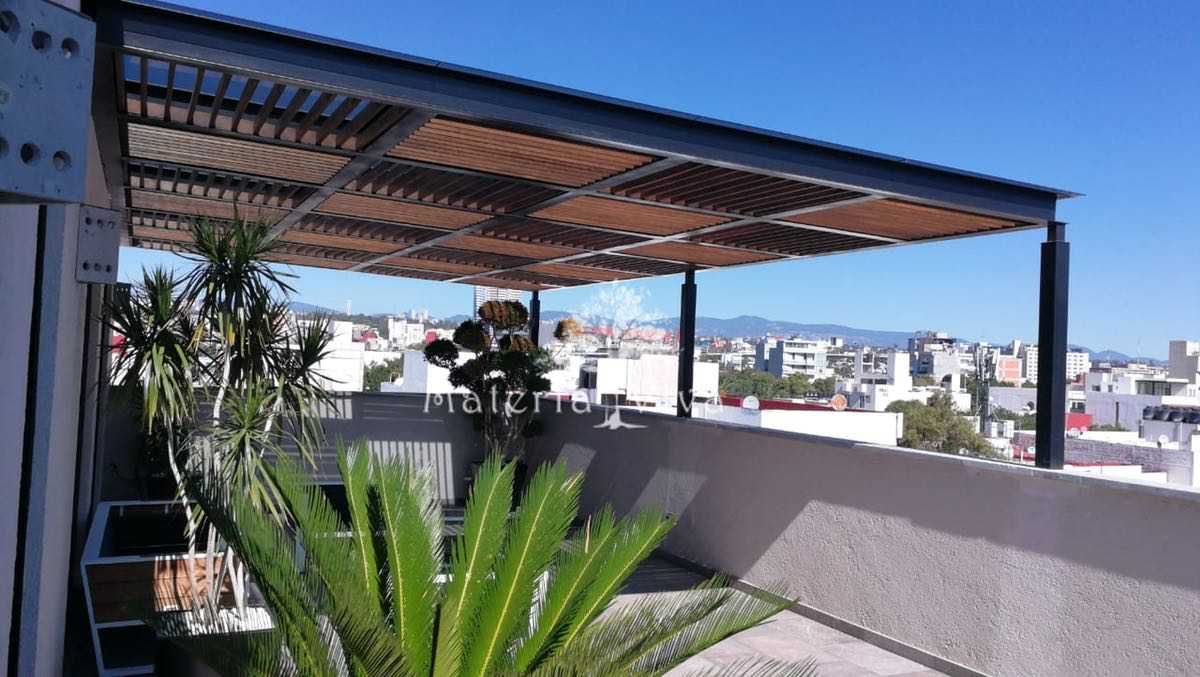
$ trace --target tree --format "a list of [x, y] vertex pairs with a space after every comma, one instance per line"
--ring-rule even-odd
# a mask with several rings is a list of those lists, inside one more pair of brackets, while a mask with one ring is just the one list
[[585, 302], [577, 315], [590, 326], [610, 336], [619, 354], [625, 341], [645, 329], [652, 328], [652, 322], [663, 317], [662, 313], [646, 307], [650, 296], [649, 291], [625, 284], [601, 286], [596, 293]]
[[1014, 427], [1019, 430], [1032, 430], [1036, 428], [1036, 418], [1034, 414], [1030, 413], [1017, 413], [1003, 407], [996, 407], [993, 412], [994, 418], [1001, 420], [1010, 420], [1014, 421]]
[[1114, 423], [1110, 424], [1091, 425], [1087, 430], [1099, 432], [1103, 431], [1116, 432], [1127, 432], [1127, 429], [1118, 423]]
[[364, 392], [379, 392], [383, 383], [390, 383], [403, 374], [403, 357], [388, 359], [381, 363], [377, 363], [364, 367], [363, 388]]
[[[452, 386], [465, 388], [470, 392], [463, 409], [475, 418], [478, 429], [482, 431], [489, 454], [519, 458], [524, 452], [524, 438], [535, 433], [535, 398], [551, 386], [545, 375], [553, 366], [550, 355], [536, 346], [526, 334], [529, 316], [524, 305], [516, 301], [487, 301], [478, 308], [478, 320], [465, 320], [454, 332], [453, 340], [439, 339], [425, 346], [424, 356], [430, 364], [449, 370], [449, 381]], [[460, 346], [475, 353], [474, 357], [459, 365]]]
[[888, 405], [885, 411], [904, 413], [904, 431], [900, 442], [901, 446], [937, 452], [997, 459], [1002, 457], [989, 442], [973, 429], [966, 419], [959, 416], [955, 410], [952, 397], [945, 393], [934, 393], [926, 404], [916, 401], [896, 401]]
[[[610, 611], [610, 604], [636, 566], [654, 550], [675, 522], [654, 509], [618, 520], [608, 508], [584, 522], [579, 531], [567, 538], [576, 514], [582, 477], [568, 474], [561, 462], [537, 470], [516, 512], [510, 517], [514, 467], [493, 455], [482, 465], [466, 507], [462, 533], [453, 541], [447, 582], [438, 583], [443, 564], [443, 520], [429, 474], [399, 462], [373, 460], [361, 441], [350, 454], [339, 452], [339, 465], [349, 502], [348, 520], [339, 517], [321, 490], [285, 463], [273, 469], [294, 519], [294, 528], [281, 527], [243, 497], [214, 490], [198, 478], [193, 490], [218, 529], [244, 556], [272, 613], [272, 630], [230, 637], [193, 633], [187, 619], [167, 613], [154, 622], [167, 635], [224, 674], [471, 675], [658, 675], [732, 634], [758, 623], [788, 606], [778, 585], [766, 596], [754, 596], [727, 589], [719, 579], [670, 597], [649, 597]], [[732, 673], [812, 675], [814, 665], [764, 661], [735, 667]], [[208, 625], [225, 622], [208, 606]]]
[[836, 392], [836, 378], [831, 376], [814, 380], [812, 384], [812, 390], [816, 393], [818, 397], [825, 398], [833, 397]]

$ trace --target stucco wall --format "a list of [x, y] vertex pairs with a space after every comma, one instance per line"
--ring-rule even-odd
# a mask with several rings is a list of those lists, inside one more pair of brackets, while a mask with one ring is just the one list
[[949, 456], [648, 414], [623, 414], [624, 422], [649, 426], [638, 430], [597, 430], [601, 415], [547, 414], [545, 435], [533, 442], [531, 461], [560, 457], [586, 474], [582, 507], [589, 512], [608, 501], [621, 512], [652, 503], [680, 516], [680, 523], [666, 541], [667, 551], [757, 584], [786, 580], [803, 604], [973, 669], [999, 675], [1196, 675], [1200, 667], [1200, 494]]

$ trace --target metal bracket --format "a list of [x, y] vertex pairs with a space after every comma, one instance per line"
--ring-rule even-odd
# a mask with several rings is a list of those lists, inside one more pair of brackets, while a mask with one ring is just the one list
[[79, 209], [79, 220], [76, 265], [76, 280], [81, 283], [115, 284], [117, 280], [121, 227], [121, 212], [83, 205]]
[[86, 17], [45, 0], [0, 0], [0, 203], [82, 202], [84, 198], [95, 47], [95, 24]]

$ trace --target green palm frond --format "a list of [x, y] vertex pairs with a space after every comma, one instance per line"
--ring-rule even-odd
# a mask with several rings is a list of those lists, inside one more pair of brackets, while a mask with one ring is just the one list
[[442, 560], [442, 521], [433, 493], [431, 476], [407, 463], [378, 464], [375, 486], [377, 494], [375, 523], [383, 538], [386, 557], [392, 629], [404, 650], [412, 669], [419, 674], [427, 674], [432, 664], [433, 635], [438, 589], [436, 583]]
[[576, 513], [580, 480], [579, 476], [567, 477], [564, 465], [560, 463], [542, 467], [534, 473], [520, 506], [510, 525], [502, 553], [497, 563], [494, 577], [486, 587], [478, 612], [479, 621], [472, 636], [464, 639], [464, 675], [485, 675], [506, 666], [509, 645], [518, 634], [526, 629], [537, 579], [547, 568], [559, 548]]
[[477, 608], [481, 601], [484, 587], [503, 546], [506, 522], [512, 502], [514, 465], [502, 463], [500, 456], [492, 456], [482, 463], [466, 507], [461, 535], [454, 542], [451, 553], [450, 577], [440, 612], [436, 651], [435, 675], [458, 675], [461, 667], [463, 642], [473, 635]]
[[534, 631], [522, 644], [516, 655], [516, 666], [519, 671], [529, 671], [562, 643], [563, 636], [578, 613], [580, 604], [599, 572], [610, 560], [611, 546], [618, 536], [617, 525], [611, 509], [606, 508], [588, 522], [562, 550], [552, 571], [552, 579]]
[[[614, 606], [614, 598], [636, 566], [659, 544], [673, 521], [652, 510], [619, 520], [605, 509], [565, 541], [576, 515], [581, 476], [569, 475], [561, 462], [541, 467], [533, 474], [517, 510], [510, 515], [515, 467], [493, 456], [484, 463], [468, 501], [460, 536], [454, 542], [449, 560], [449, 580], [440, 587], [442, 519], [429, 474], [403, 461], [374, 458], [361, 440], [347, 447], [339, 443], [339, 467], [348, 498], [348, 515], [339, 514], [302, 468], [284, 457], [265, 467], [291, 520], [283, 524], [247, 494], [232, 492], [199, 474], [187, 482], [212, 524], [244, 560], [270, 610], [274, 628], [224, 647], [211, 648], [215, 635], [174, 624], [174, 640], [231, 674], [432, 675], [661, 675], [716, 642], [760, 622], [788, 606], [781, 587], [754, 596], [732, 590], [717, 578], [690, 591], [648, 596]], [[811, 665], [756, 660], [721, 674], [811, 675]], [[206, 621], [220, 629], [219, 614]], [[155, 627], [171, 627], [168, 619]]]

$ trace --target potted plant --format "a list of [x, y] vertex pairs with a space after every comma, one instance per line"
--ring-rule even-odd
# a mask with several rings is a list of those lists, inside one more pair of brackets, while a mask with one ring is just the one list
[[[429, 363], [449, 370], [450, 385], [468, 390], [463, 407], [483, 436], [487, 455], [515, 461], [518, 487], [523, 486], [525, 472], [524, 453], [525, 439], [538, 433], [537, 396], [550, 388], [546, 375], [554, 365], [551, 356], [536, 346], [527, 334], [529, 315], [524, 305], [516, 301], [488, 301], [479, 307], [476, 319], [462, 322], [453, 334], [453, 340], [439, 339], [427, 345], [423, 353]], [[474, 354], [460, 364], [460, 348]]]
[[[329, 321], [321, 317], [296, 322], [288, 309], [286, 276], [269, 267], [268, 259], [278, 245], [267, 225], [240, 221], [219, 225], [202, 222], [193, 225], [192, 270], [182, 278], [162, 268], [144, 272], [141, 283], [112, 302], [106, 312], [108, 327], [125, 338], [114, 366], [115, 385], [139, 411], [147, 444], [162, 444], [163, 459], [178, 489], [177, 500], [155, 503], [149, 511], [134, 510], [132, 505], [110, 506], [98, 511], [89, 536], [97, 546], [82, 568], [90, 599], [104, 599], [120, 590], [143, 591], [159, 588], [158, 573], [169, 562], [178, 562], [187, 572], [175, 577], [178, 601], [152, 596], [156, 609], [197, 610], [204, 604], [246, 607], [247, 580], [235, 552], [218, 543], [216, 531], [203, 529], [203, 513], [193, 504], [182, 481], [183, 473], [204, 475], [225, 491], [242, 495], [283, 524], [287, 518], [267, 466], [281, 456], [284, 437], [292, 437], [306, 462], [322, 434], [314, 405], [330, 400], [315, 367], [328, 352]], [[132, 519], [131, 514], [144, 522], [157, 519], [180, 531], [176, 540], [158, 538], [155, 547], [115, 554], [107, 545], [113, 533], [154, 534], [163, 529], [130, 530], [112, 521]], [[93, 623], [138, 624], [145, 616], [144, 604], [120, 611], [121, 617], [97, 621], [96, 609], [88, 607]], [[103, 573], [100, 566], [137, 563], [116, 579]], [[104, 670], [102, 644], [94, 630], [98, 663]]]
[[[339, 453], [339, 468], [350, 495], [350, 515], [344, 520], [319, 490], [285, 462], [270, 469], [295, 521], [286, 529], [240, 494], [229, 495], [198, 477], [189, 478], [189, 487], [218, 530], [243, 554], [271, 609], [272, 628], [239, 636], [236, 644], [193, 631], [170, 614], [157, 621], [185, 648], [223, 674], [490, 675], [660, 675], [722, 639], [761, 622], [788, 606], [782, 586], [769, 586], [767, 595], [749, 595], [725, 586], [719, 579], [666, 596], [648, 596], [624, 607], [609, 606], [639, 563], [651, 554], [675, 523], [654, 508], [618, 520], [608, 508], [589, 519], [573, 535], [582, 476], [568, 474], [562, 462], [542, 466], [531, 479], [520, 507], [511, 518], [507, 510], [514, 487], [513, 466], [494, 455], [485, 460], [467, 504], [462, 533], [453, 540], [446, 565], [441, 510], [428, 475], [403, 462], [372, 458], [361, 441], [350, 453]], [[724, 669], [720, 674], [812, 676], [814, 663], [749, 659]]]

